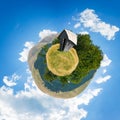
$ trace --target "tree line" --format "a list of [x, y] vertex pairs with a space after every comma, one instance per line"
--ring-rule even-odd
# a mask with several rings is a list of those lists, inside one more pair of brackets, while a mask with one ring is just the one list
[[[50, 72], [46, 66], [46, 71], [44, 75], [45, 80], [47, 80], [51, 82], [56, 79], [61, 81], [63, 85], [64, 84], [67, 84], [69, 80], [72, 83], [76, 84], [80, 83], [85, 76], [89, 74], [88, 73], [92, 70], [96, 70], [100, 67], [100, 63], [103, 58], [103, 54], [99, 47], [93, 44], [91, 38], [90, 40], [90, 35], [84, 35], [78, 34], [77, 37], [77, 46], [74, 46], [74, 49], [76, 49], [78, 55], [79, 61], [78, 66], [76, 68], [70, 75], [66, 76], [58, 76], [54, 75], [51, 71]], [[46, 45], [43, 47], [44, 55], [40, 54], [41, 56], [45, 58], [45, 55], [49, 47]], [[55, 44], [59, 43], [59, 39], [57, 37], [54, 41], [53, 39], [52, 45]], [[46, 62], [45, 63], [46, 65]]]

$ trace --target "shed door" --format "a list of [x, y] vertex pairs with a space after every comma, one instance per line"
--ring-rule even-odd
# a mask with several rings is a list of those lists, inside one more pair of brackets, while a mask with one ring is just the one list
[[66, 43], [67, 42], [65, 38], [63, 38], [63, 50], [64, 50]]
[[65, 38], [62, 38], [60, 46], [60, 50], [63, 51], [65, 47], [66, 43], [67, 42]]

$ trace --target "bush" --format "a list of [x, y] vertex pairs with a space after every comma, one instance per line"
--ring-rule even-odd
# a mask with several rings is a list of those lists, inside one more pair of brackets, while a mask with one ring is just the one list
[[[53, 73], [48, 70], [48, 68], [45, 69], [47, 69], [45, 74], [44, 76], [46, 80], [51, 81], [58, 79], [64, 84], [67, 84], [68, 82], [69, 81], [75, 84], [76, 84], [80, 83], [85, 76], [89, 74], [88, 73], [92, 70], [96, 70], [100, 67], [100, 63], [103, 58], [103, 54], [99, 47], [93, 44], [91, 38], [90, 40], [90, 35], [80, 35], [79, 33], [77, 40], [78, 38], [77, 46], [74, 46], [74, 47], [76, 50], [78, 55], [79, 61], [77, 68], [72, 72], [73, 73], [67, 76], [62, 77], [54, 75]], [[52, 45], [55, 44], [59, 43], [59, 40], [56, 38], [52, 43]], [[45, 48], [45, 53], [47, 52]], [[44, 57], [43, 55], [42, 57]], [[46, 46], [45, 47], [46, 49]]]

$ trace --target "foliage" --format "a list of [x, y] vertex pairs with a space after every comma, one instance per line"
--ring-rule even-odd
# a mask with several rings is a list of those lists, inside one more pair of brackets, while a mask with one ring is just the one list
[[59, 43], [59, 39], [57, 38], [55, 38], [52, 43], [52, 45]]
[[[67, 76], [62, 77], [56, 76], [48, 70], [48, 67], [46, 72], [45, 75], [45, 79], [49, 81], [52, 81], [58, 79], [64, 84], [67, 84], [68, 82], [69, 81], [75, 84], [76, 84], [80, 83], [85, 76], [92, 70], [96, 70], [100, 67], [100, 63], [103, 58], [103, 54], [99, 47], [93, 44], [91, 38], [90, 40], [90, 35], [83, 35], [79, 34], [77, 40], [78, 38], [77, 46], [74, 46], [74, 47], [76, 50], [78, 55], [79, 61], [77, 68], [72, 72], [73, 73]], [[60, 40], [56, 39], [51, 43], [54, 44], [59, 43], [59, 41]], [[45, 52], [46, 54], [46, 51]]]
[[44, 58], [44, 62], [46, 65], [46, 61], [45, 57], [47, 52], [49, 48], [49, 45], [47, 44], [45, 45], [44, 45], [38, 55], [39, 56], [43, 57]]
[[58, 77], [52, 73], [52, 72], [48, 70], [48, 69], [47, 67], [44, 75], [44, 78], [50, 82], [56, 79]]

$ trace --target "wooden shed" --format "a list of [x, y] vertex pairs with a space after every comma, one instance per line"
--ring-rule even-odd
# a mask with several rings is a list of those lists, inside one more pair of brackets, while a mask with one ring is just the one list
[[60, 51], [67, 51], [75, 45], [77, 45], [77, 35], [69, 30], [66, 30], [66, 29], [62, 31], [58, 37], [58, 38], [60, 41]]

